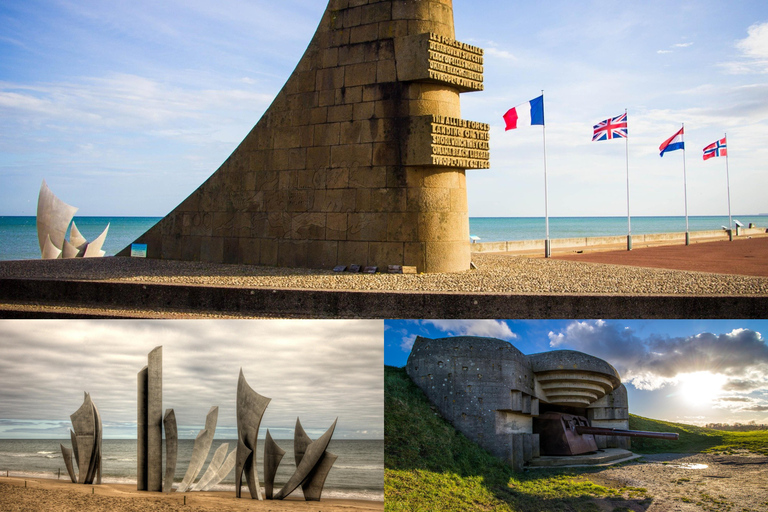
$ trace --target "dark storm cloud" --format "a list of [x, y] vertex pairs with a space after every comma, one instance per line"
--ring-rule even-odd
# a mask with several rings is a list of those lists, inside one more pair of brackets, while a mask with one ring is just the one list
[[654, 335], [647, 338], [639, 338], [629, 329], [622, 328], [618, 324], [596, 321], [592, 322], [573, 322], [561, 333], [550, 333], [550, 346], [560, 348], [571, 348], [589, 353], [605, 359], [619, 371], [623, 379], [641, 389], [655, 389], [674, 379], [679, 374], [707, 371], [728, 376], [733, 380], [725, 385], [728, 391], [739, 391], [758, 388], [750, 386], [767, 387], [765, 379], [768, 374], [768, 345], [758, 332], [745, 329], [739, 329], [723, 334], [702, 333], [694, 336], [673, 338]]
[[382, 437], [383, 430], [383, 323], [379, 321], [184, 321], [2, 321], [0, 326], [0, 409], [3, 419], [64, 420], [81, 405], [84, 391], [88, 391], [100, 410], [108, 434], [107, 422], [121, 424], [136, 422], [136, 374], [147, 362], [147, 353], [159, 344], [163, 346], [163, 408], [174, 408], [180, 428], [192, 438], [203, 425], [210, 405], [219, 405], [218, 436], [235, 428], [235, 400], [238, 375], [241, 367], [248, 382], [258, 393], [273, 398], [262, 423], [265, 427], [280, 426], [291, 430], [285, 437], [291, 437], [297, 415], [310, 433], [323, 431], [339, 416], [337, 437]]

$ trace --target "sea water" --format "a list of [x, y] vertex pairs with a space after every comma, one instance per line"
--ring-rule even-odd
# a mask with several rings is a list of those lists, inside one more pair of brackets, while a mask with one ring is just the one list
[[[128, 246], [138, 237], [159, 221], [161, 217], [75, 217], [79, 231], [89, 240], [96, 238], [109, 223], [109, 231], [102, 249], [111, 256]], [[470, 235], [478, 237], [481, 242], [544, 239], [545, 235], [545, 221], [543, 217], [469, 217]], [[39, 259], [40, 253], [34, 216], [0, 216], [0, 260]], [[626, 235], [628, 230], [626, 217], [553, 217], [549, 219], [550, 225], [550, 238], [617, 236]], [[685, 217], [632, 217], [631, 222], [632, 234], [645, 234], [679, 232], [685, 232]], [[729, 224], [727, 216], [690, 216], [689, 221], [689, 231], [719, 230]], [[768, 225], [768, 216], [733, 216], [746, 226], [751, 223], [764, 228]]]
[[[89, 242], [98, 237], [109, 224], [109, 229], [102, 248], [108, 256], [112, 256], [126, 247], [160, 220], [160, 217], [75, 217], [75, 222], [79, 231]], [[36, 217], [32, 216], [0, 216], [0, 260], [40, 259], [41, 255], [37, 236]], [[69, 239], [69, 233], [65, 236]]]
[[[338, 456], [326, 480], [323, 493], [323, 498], [355, 499], [383, 501], [384, 455], [384, 440], [332, 440], [327, 450]], [[56, 479], [60, 475], [61, 480], [67, 481], [69, 477], [61, 454], [60, 443], [71, 449], [70, 440], [0, 440], [0, 474], [14, 476]], [[137, 463], [137, 440], [121, 440], [105, 439], [102, 443], [102, 482], [136, 485]], [[275, 490], [280, 489], [293, 473], [296, 467], [293, 452], [293, 440], [275, 440], [286, 452], [276, 473]], [[189, 464], [195, 440], [183, 439], [178, 441], [177, 466], [174, 481], [177, 486], [183, 478]], [[212, 444], [206, 462], [195, 481], [203, 476], [214, 453], [224, 443], [228, 443], [228, 453], [236, 449], [237, 440], [215, 439]], [[211, 489], [217, 491], [234, 491], [234, 469], [221, 483]], [[263, 461], [259, 458], [257, 467], [261, 478]], [[262, 450], [264, 440], [259, 439], [259, 454]], [[299, 489], [297, 495], [302, 496]]]
[[[544, 217], [470, 217], [470, 236], [480, 237], [477, 242], [528, 240], [544, 239], [546, 231]], [[615, 236], [626, 236], [629, 228], [626, 217], [549, 217], [550, 239], [564, 238]], [[685, 216], [665, 216], [641, 217], [631, 217], [631, 234], [646, 234], [686, 232]], [[730, 224], [727, 216], [688, 216], [689, 232], [699, 231], [720, 230]], [[733, 216], [746, 227], [751, 223], [761, 227], [768, 227], [768, 216]]]

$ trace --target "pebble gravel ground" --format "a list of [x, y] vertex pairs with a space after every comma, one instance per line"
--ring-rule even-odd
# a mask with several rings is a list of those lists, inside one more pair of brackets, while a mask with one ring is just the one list
[[616, 484], [646, 489], [652, 499], [651, 504], [627, 502], [622, 510], [650, 512], [699, 512], [703, 511], [762, 512], [768, 510], [768, 457], [745, 452], [733, 454], [697, 454], [693, 455], [675, 454], [646, 455], [643, 462], [605, 469], [588, 475], [589, 480], [602, 485]]
[[64, 279], [188, 284], [237, 287], [345, 290], [366, 290], [420, 292], [424, 291], [443, 292], [535, 294], [586, 294], [746, 296], [768, 296], [768, 278], [588, 263], [495, 254], [474, 253], [472, 258], [478, 269], [452, 273], [420, 274], [356, 274], [326, 270], [298, 269], [109, 257], [95, 259], [0, 261], [0, 278]]

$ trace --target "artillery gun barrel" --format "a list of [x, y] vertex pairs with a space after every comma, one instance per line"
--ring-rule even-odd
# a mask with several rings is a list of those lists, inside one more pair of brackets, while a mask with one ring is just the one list
[[576, 426], [575, 429], [578, 434], [606, 435], [611, 436], [633, 437], [652, 438], [670, 440], [678, 440], [680, 434], [674, 433], [660, 432], [627, 430], [610, 428], [585, 426]]

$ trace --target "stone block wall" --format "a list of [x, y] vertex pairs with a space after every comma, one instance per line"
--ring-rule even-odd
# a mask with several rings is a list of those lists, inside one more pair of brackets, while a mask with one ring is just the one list
[[[312, 40], [297, 67], [258, 124], [212, 176], [158, 224], [135, 241], [147, 244], [147, 257], [295, 267], [330, 268], [338, 264], [417, 266], [418, 271], [437, 272], [469, 269], [470, 255], [465, 170], [489, 168], [488, 125], [460, 119], [459, 93], [482, 90], [483, 50], [454, 40], [452, 0], [331, 0]], [[118, 255], [130, 255], [129, 247]]]

